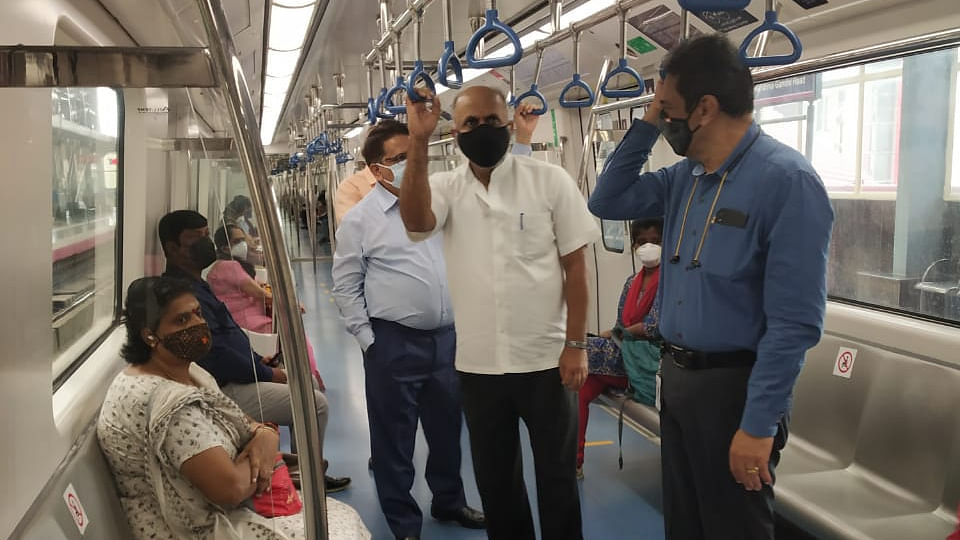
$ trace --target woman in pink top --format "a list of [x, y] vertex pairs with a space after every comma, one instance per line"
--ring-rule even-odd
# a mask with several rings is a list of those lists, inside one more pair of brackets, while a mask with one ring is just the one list
[[[267, 306], [272, 304], [272, 294], [263, 288], [254, 278], [255, 272], [253, 266], [246, 261], [247, 250], [246, 235], [238, 225], [227, 224], [217, 230], [214, 236], [214, 242], [217, 247], [218, 260], [210, 267], [206, 280], [214, 293], [227, 307], [231, 315], [240, 327], [250, 331], [267, 334], [273, 333], [272, 318], [267, 313]], [[322, 390], [323, 384], [317, 369], [312, 346], [307, 339], [308, 355], [312, 371]]]

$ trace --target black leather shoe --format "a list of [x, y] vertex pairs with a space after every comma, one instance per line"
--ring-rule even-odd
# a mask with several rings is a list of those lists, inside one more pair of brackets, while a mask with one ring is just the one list
[[465, 528], [474, 529], [485, 529], [485, 518], [483, 513], [468, 506], [465, 506], [457, 510], [439, 512], [431, 508], [431, 514], [434, 519], [443, 522], [455, 521]]
[[345, 490], [351, 482], [351, 478], [347, 477], [337, 478], [338, 477], [325, 476], [325, 487], [326, 493], [336, 493]]

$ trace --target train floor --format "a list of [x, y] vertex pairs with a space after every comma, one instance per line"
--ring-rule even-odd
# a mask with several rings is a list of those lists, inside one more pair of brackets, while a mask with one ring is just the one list
[[[330, 404], [331, 416], [326, 434], [325, 457], [330, 461], [330, 475], [352, 477], [353, 481], [348, 489], [332, 496], [354, 507], [360, 514], [376, 540], [393, 538], [378, 504], [372, 473], [368, 470], [369, 442], [361, 352], [353, 338], [345, 331], [331, 293], [331, 262], [327, 259], [319, 262], [315, 276], [310, 262], [294, 262], [293, 267], [301, 300], [307, 310], [304, 318], [307, 334], [315, 346], [318, 365], [327, 387], [326, 395]], [[580, 485], [584, 537], [590, 539], [633, 538], [647, 540], [658, 540], [664, 538], [660, 499], [659, 446], [625, 424], [623, 432], [623, 470], [618, 469], [617, 420], [610, 410], [595, 404], [591, 408], [587, 437], [585, 476]], [[416, 441], [415, 464], [417, 476], [412, 492], [425, 515], [421, 537], [428, 539], [485, 539], [484, 532], [436, 522], [429, 517], [431, 496], [423, 476], [427, 449], [421, 430]], [[469, 505], [480, 508], [465, 425], [462, 435], [462, 474]], [[536, 497], [531, 454], [525, 429], [521, 429], [525, 478], [535, 514]], [[801, 536], [778, 530], [777, 539], [799, 540]]]

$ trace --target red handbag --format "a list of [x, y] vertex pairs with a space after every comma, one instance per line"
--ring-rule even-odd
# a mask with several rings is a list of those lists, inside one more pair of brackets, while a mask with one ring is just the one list
[[282, 454], [278, 452], [270, 484], [270, 490], [252, 497], [253, 510], [259, 515], [270, 518], [298, 514], [302, 508], [302, 502], [291, 478], [288, 467], [283, 459]]

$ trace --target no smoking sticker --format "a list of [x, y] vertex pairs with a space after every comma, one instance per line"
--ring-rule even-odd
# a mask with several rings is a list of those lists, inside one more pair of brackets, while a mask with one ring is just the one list
[[838, 352], [833, 371], [833, 375], [849, 379], [852, 375], [854, 365], [858, 351], [855, 349], [841, 347]]
[[88, 518], [76, 492], [72, 484], [68, 484], [63, 496], [70, 514], [78, 528], [81, 535], [83, 535], [88, 525]]

